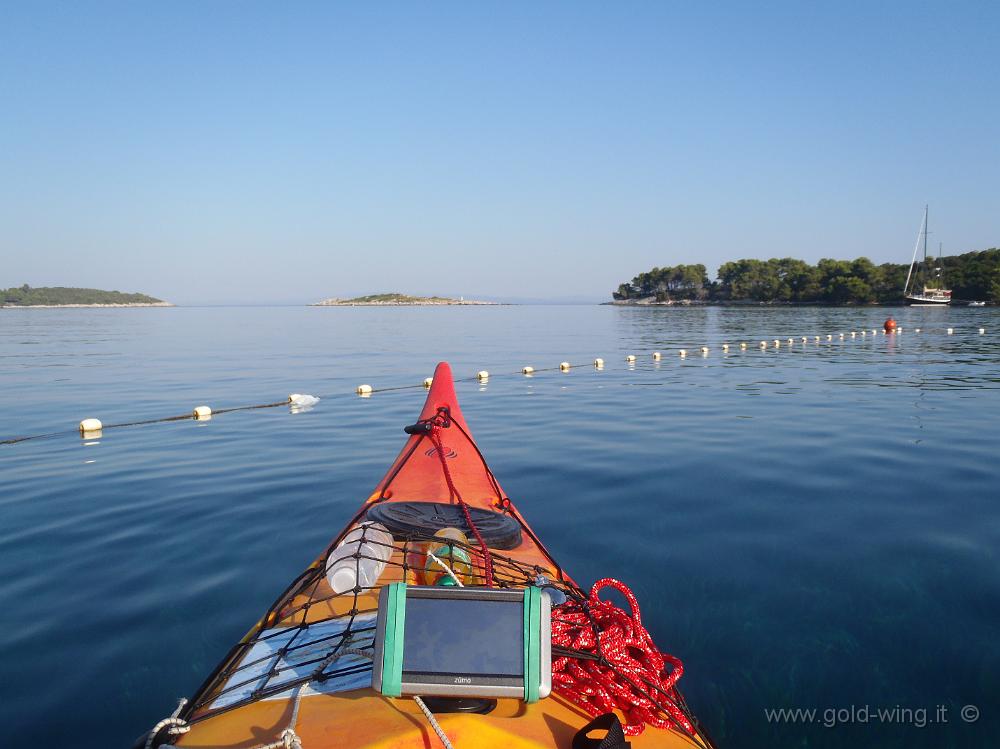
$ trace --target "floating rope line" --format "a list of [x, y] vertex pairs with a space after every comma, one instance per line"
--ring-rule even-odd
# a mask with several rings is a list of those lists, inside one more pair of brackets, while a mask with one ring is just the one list
[[[103, 424], [92, 430], [81, 427], [75, 430], [67, 430], [35, 435], [21, 436], [0, 440], [0, 445], [7, 444], [14, 444], [27, 441], [81, 433], [86, 438], [89, 432], [99, 433], [108, 429], [116, 429], [190, 420], [199, 421], [202, 417], [197, 413], [193, 412], [185, 414], [110, 424]], [[292, 401], [286, 400], [280, 402], [229, 407], [211, 411], [211, 416], [236, 412], [295, 405]]]
[[374, 388], [369, 392], [373, 393], [377, 393], [399, 391], [411, 389], [425, 388], [424, 384], [416, 384], [414, 385], [406, 385], [394, 386], [379, 388]]
[[14, 444], [27, 441], [45, 439], [73, 434], [77, 434], [79, 430], [65, 430], [63, 431], [33, 435], [10, 438], [0, 441], [0, 445], [7, 444]]
[[[725, 342], [714, 344], [725, 356], [813, 349], [824, 344], [832, 345], [852, 342], [865, 342], [880, 337], [887, 339], [899, 340], [904, 337], [904, 329], [898, 328], [893, 332], [866, 328], [858, 330], [799, 337], [748, 337], [744, 340], [729, 339]], [[12, 445], [24, 442], [80, 434], [85, 438], [98, 438], [103, 430], [117, 429], [191, 420], [197, 421], [206, 418], [196, 412], [111, 424], [101, 424], [93, 430], [84, 428], [81, 421], [81, 428], [0, 439], [0, 445]], [[463, 378], [456, 378], [455, 382], [474, 382], [485, 383], [492, 377], [531, 377], [540, 373], [560, 372], [566, 374], [577, 369], [591, 369], [601, 372], [605, 367], [605, 359], [598, 358], [585, 365], [565, 362], [553, 367], [540, 367], [526, 366], [515, 372], [502, 372], [494, 376], [486, 372]], [[207, 416], [298, 405], [290, 398], [279, 402], [236, 406], [209, 410]], [[422, 383], [375, 388], [369, 385], [358, 386], [354, 393], [366, 398], [373, 394], [425, 388], [429, 387], [429, 378]], [[656, 366], [663, 367], [663, 350], [649, 351], [641, 363], [636, 354], [627, 354], [623, 358], [629, 369], [646, 368], [650, 361]], [[689, 348], [669, 349], [677, 354], [674, 360], [687, 359], [697, 351], [704, 360], [715, 352], [708, 346], [693, 346]], [[955, 328], [930, 329], [914, 328], [913, 334], [938, 334], [956, 338]], [[352, 397], [347, 392], [338, 392], [319, 396], [323, 400], [333, 400]], [[976, 328], [970, 335], [982, 336], [987, 334], [986, 328]]]

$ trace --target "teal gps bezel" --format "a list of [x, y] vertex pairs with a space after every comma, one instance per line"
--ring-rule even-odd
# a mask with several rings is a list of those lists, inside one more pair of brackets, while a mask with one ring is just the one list
[[[469, 697], [511, 697], [532, 703], [548, 695], [551, 688], [550, 603], [537, 586], [520, 589], [459, 588], [431, 586], [409, 586], [401, 582], [387, 585], [380, 591], [373, 678], [373, 688], [385, 696], [398, 697], [409, 695]], [[447, 675], [412, 674], [403, 671], [406, 610], [407, 596], [424, 598], [461, 599], [500, 599], [513, 602], [520, 598], [523, 609], [523, 645], [524, 661], [523, 676], [500, 679], [463, 674], [451, 681]]]

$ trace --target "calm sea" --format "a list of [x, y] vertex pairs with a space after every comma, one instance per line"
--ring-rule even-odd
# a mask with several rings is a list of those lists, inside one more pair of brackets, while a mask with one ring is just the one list
[[[215, 408], [280, 401], [293, 391], [323, 398], [312, 411], [293, 414], [285, 407], [220, 415], [205, 423], [179, 422], [106, 431], [98, 441], [69, 434], [0, 447], [0, 733], [4, 746], [126, 747], [194, 688], [285, 586], [345, 523], [393, 459], [424, 398], [421, 388], [356, 397], [359, 382], [383, 388], [418, 383], [444, 358], [460, 377], [491, 370], [489, 383], [460, 382], [459, 396], [473, 431], [501, 482], [551, 550], [583, 585], [610, 574], [633, 587], [657, 644], [686, 663], [680, 686], [716, 740], [725, 747], [962, 747], [993, 745], [1000, 730], [1000, 313], [992, 309], [894, 309], [904, 335], [871, 337], [887, 313], [878, 309], [646, 309], [595, 307], [448, 308], [200, 308], [95, 310], [0, 310], [0, 438], [72, 430], [82, 417], [98, 417], [107, 424], [185, 413], [201, 403]], [[566, 360], [583, 365], [567, 373], [497, 376]], [[767, 712], [783, 708], [817, 711], [811, 719]], [[864, 329], [869, 336], [841, 342], [836, 334]], [[783, 339], [781, 349], [758, 350], [759, 340]], [[603, 372], [589, 365], [598, 355], [607, 361]]]

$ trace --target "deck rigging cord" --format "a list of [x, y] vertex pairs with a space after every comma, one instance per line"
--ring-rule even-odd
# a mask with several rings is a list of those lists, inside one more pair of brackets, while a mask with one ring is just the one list
[[148, 735], [144, 744], [144, 749], [152, 749], [154, 743], [158, 735], [166, 729], [167, 733], [172, 736], [178, 736], [190, 730], [190, 726], [182, 719], [178, 717], [189, 701], [185, 698], [181, 698], [175, 711], [169, 716], [158, 722], [151, 730]]
[[430, 709], [429, 709], [420, 696], [414, 696], [413, 699], [423, 713], [437, 735], [445, 749], [453, 749], [453, 745], [445, 732], [438, 722]]
[[478, 542], [484, 565], [484, 574], [486, 587], [494, 587], [492, 560], [488, 547], [472, 518], [470, 510], [456, 487], [447, 462], [447, 452], [441, 436], [441, 430], [450, 427], [452, 423], [448, 406], [439, 407], [437, 415], [431, 420], [431, 427], [428, 435], [435, 447], [449, 491], [450, 497], [457, 501], [463, 512], [467, 524]]
[[442, 568], [457, 587], [465, 587], [464, 583], [460, 579], [449, 565], [438, 557], [431, 551], [427, 549], [426, 554], [429, 559]]

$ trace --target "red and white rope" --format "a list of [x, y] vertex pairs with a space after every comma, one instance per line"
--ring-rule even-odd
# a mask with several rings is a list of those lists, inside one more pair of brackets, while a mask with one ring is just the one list
[[[680, 706], [675, 686], [684, 671], [680, 660], [659, 650], [642, 624], [637, 600], [629, 588], [615, 578], [604, 578], [595, 583], [585, 604], [571, 599], [554, 610], [551, 624], [553, 645], [595, 655], [597, 659], [562, 656], [552, 660], [553, 688], [557, 693], [595, 716], [618, 710], [626, 717], [624, 732], [628, 735], [640, 735], [647, 724], [660, 728], [679, 728], [689, 735], [696, 734], [692, 723]], [[599, 599], [599, 591], [608, 587], [616, 589], [627, 599], [632, 613], [627, 613], [613, 603]]]

